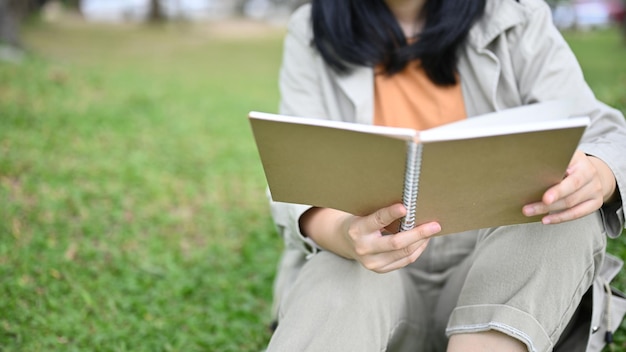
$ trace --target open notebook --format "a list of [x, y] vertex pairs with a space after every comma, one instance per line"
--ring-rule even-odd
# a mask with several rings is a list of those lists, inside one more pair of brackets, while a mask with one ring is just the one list
[[357, 215], [366, 215], [391, 204], [403, 202], [409, 211], [397, 230], [406, 230], [425, 222], [438, 221], [444, 234], [489, 227], [538, 221], [539, 217], [530, 218], [522, 215], [522, 206], [540, 200], [544, 192], [563, 178], [566, 169], [589, 122], [589, 118], [571, 116], [569, 102], [555, 101], [501, 111], [422, 131], [253, 112], [248, 115], [273, 200], [339, 209]]

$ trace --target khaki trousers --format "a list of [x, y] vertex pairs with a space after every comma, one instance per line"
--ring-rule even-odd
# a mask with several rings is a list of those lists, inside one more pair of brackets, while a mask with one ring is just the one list
[[292, 288], [280, 304], [278, 326], [267, 351], [445, 351], [448, 335], [494, 330], [505, 333], [524, 342], [530, 351], [552, 351], [597, 274], [604, 258], [606, 239], [599, 212], [584, 218], [558, 225], [527, 224], [479, 230], [433, 238], [424, 254], [411, 266], [386, 274], [378, 274], [364, 269], [360, 264], [323, 251], [317, 254], [304, 265]]

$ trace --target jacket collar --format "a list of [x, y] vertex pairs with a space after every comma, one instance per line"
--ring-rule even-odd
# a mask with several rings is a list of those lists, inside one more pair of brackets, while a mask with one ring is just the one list
[[373, 68], [361, 66], [353, 66], [350, 73], [342, 75], [332, 72], [339, 87], [352, 103], [354, 110], [355, 122], [366, 124], [372, 124], [374, 111], [373, 101], [374, 91], [374, 73]]
[[523, 5], [516, 1], [512, 0], [489, 0], [486, 5], [485, 12], [481, 19], [473, 26], [468, 35], [468, 44], [478, 49], [484, 49], [497, 37], [507, 30], [525, 21], [528, 15]]

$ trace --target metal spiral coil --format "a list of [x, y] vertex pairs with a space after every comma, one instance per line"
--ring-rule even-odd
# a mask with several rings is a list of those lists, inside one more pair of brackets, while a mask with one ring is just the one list
[[418, 193], [418, 189], [421, 166], [422, 151], [423, 147], [421, 143], [410, 142], [408, 146], [407, 157], [403, 195], [403, 202], [408, 212], [401, 222], [400, 231], [406, 231], [415, 227], [416, 204]]

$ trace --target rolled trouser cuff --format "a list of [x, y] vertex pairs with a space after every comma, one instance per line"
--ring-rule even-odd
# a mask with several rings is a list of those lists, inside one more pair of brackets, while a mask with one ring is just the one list
[[525, 344], [531, 352], [552, 350], [554, 346], [549, 336], [539, 322], [531, 315], [514, 307], [496, 304], [486, 304], [484, 305], [463, 306], [455, 308], [451, 315], [446, 334], [449, 336], [455, 334], [472, 333], [483, 332], [491, 330], [498, 331], [519, 340]]
[[554, 346], [549, 336], [538, 321], [531, 315], [514, 307], [498, 304], [484, 304], [479, 305], [459, 307], [455, 308], [450, 319], [446, 333], [448, 336], [456, 334], [465, 334], [481, 332], [492, 330], [498, 331], [521, 341], [528, 347], [528, 351], [534, 352], [539, 351], [551, 351]]

